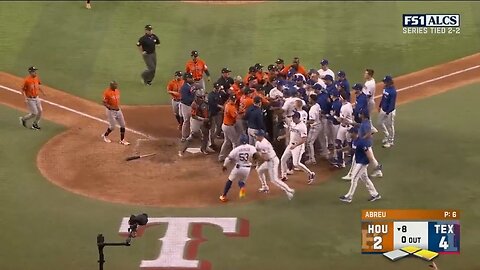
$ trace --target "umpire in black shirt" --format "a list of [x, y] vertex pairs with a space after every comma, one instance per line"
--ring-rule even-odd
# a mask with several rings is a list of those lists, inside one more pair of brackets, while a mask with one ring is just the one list
[[138, 43], [137, 41], [137, 46], [142, 54], [144, 62], [145, 62], [147, 69], [141, 73], [142, 81], [145, 85], [151, 85], [155, 75], [156, 67], [157, 60], [156, 59], [155, 46], [161, 43], [159, 39], [154, 33], [153, 35], [152, 29], [153, 29], [151, 25], [145, 25], [145, 35], [139, 38]]
[[221, 76], [217, 81], [216, 83], [217, 83], [224, 87], [223, 88], [226, 92], [234, 83], [234, 82], [233, 78], [230, 77], [230, 73], [231, 71], [229, 68], [225, 67], [221, 70], [222, 75]]

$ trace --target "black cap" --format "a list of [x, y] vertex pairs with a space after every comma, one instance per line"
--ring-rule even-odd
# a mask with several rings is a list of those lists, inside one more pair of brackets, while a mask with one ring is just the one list
[[357, 90], [362, 90], [363, 89], [363, 85], [361, 83], [357, 83], [353, 85], [352, 89]]
[[264, 66], [259, 63], [257, 63], [253, 66], [258, 70], [259, 70], [264, 67]]
[[145, 30], [152, 30], [153, 29], [152, 25], [148, 24], [145, 26]]
[[174, 76], [178, 76], [179, 77], [183, 76], [183, 75], [182, 71], [176, 71], [174, 75]]
[[284, 60], [280, 58], [278, 58], [275, 63], [278, 64], [283, 64], [284, 62]]
[[257, 70], [255, 66], [250, 66], [249, 68], [249, 72], [256, 72]]
[[246, 88], [245, 86], [243, 90], [244, 94], [248, 94], [252, 92], [252, 91], [247, 85]]
[[236, 100], [236, 96], [233, 94], [229, 96], [229, 99], [234, 100]]
[[261, 103], [262, 100], [261, 97], [257, 96], [255, 96], [253, 100], [254, 103], [256, 104]]
[[35, 66], [32, 66], [28, 68], [28, 71], [31, 72], [38, 70]]
[[268, 71], [272, 71], [276, 70], [276, 66], [272, 64], [267, 67]]
[[252, 81], [257, 79], [256, 76], [252, 76], [254, 75], [248, 77], [248, 82]]
[[239, 88], [243, 88], [244, 87], [244, 83], [243, 82], [239, 82], [238, 84]]
[[193, 74], [191, 73], [184, 73], [184, 79], [191, 78], [193, 78]]
[[221, 85], [220, 84], [216, 82], [216, 83], [213, 84], [214, 88], [219, 88]]
[[191, 56], [198, 57], [199, 55], [198, 51], [194, 50], [192, 51], [191, 52]]
[[228, 73], [232, 71], [228, 68], [226, 67], [225, 67], [223, 69], [222, 67], [221, 73]]

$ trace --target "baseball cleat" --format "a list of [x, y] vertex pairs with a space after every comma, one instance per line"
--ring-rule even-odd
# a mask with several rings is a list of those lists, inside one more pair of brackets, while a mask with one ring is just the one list
[[296, 191], [292, 189], [291, 192], [287, 192], [287, 194], [286, 192], [288, 200], [292, 200], [294, 196], [295, 192]]
[[282, 182], [286, 182], [288, 180], [287, 176], [282, 176], [281, 180]]
[[378, 132], [378, 130], [379, 129], [375, 128], [372, 124], [371, 129], [372, 134], [374, 134]]
[[104, 142], [109, 143], [111, 143], [111, 141], [108, 137], [103, 134], [100, 136], [103, 138]]
[[121, 140], [119, 143], [126, 146], [130, 145], [130, 143], [125, 140]]
[[287, 170], [287, 175], [293, 175], [294, 171], [295, 170]]
[[267, 187], [262, 187], [258, 189], [258, 192], [267, 193], [269, 192], [269, 188]]
[[350, 203], [352, 202], [352, 198], [350, 198], [345, 196], [341, 196], [340, 198], [339, 196], [340, 201]]
[[367, 200], [370, 202], [377, 201], [375, 200], [380, 200], [382, 198], [380, 194], [375, 195], [377, 196], [373, 196], [369, 199]]
[[340, 163], [338, 162], [333, 165], [337, 168], [345, 168], [346, 166], [344, 162], [342, 163]]
[[200, 152], [205, 155], [208, 155], [209, 154], [206, 150], [202, 149], [201, 148]]
[[91, 4], [87, 3], [86, 5], [86, 9], [91, 9]]
[[39, 125], [35, 123], [33, 123], [31, 129], [35, 130], [39, 130], [42, 128], [38, 126]]
[[374, 170], [370, 176], [373, 178], [379, 178], [383, 177], [383, 172], [380, 170], [375, 170], [375, 172]]
[[220, 201], [223, 202], [227, 202], [228, 200], [226, 197], [226, 196], [221, 195], [219, 198]]
[[384, 148], [389, 148], [393, 145], [392, 144], [391, 145], [388, 141], [387, 143], [385, 143], [381, 146]]
[[20, 124], [24, 126], [23, 127], [27, 128], [26, 121], [22, 118], [24, 117], [19, 117]]
[[178, 156], [181, 157], [183, 156], [184, 152], [182, 151], [178, 151]]
[[243, 186], [242, 188], [240, 188], [239, 194], [239, 198], [244, 198], [246, 195], [246, 190]]
[[341, 178], [342, 180], [346, 180], [350, 181], [352, 179], [350, 174], [348, 174], [346, 175]]
[[307, 184], [308, 183], [309, 185], [313, 183], [315, 179], [315, 174], [313, 171], [309, 176]]
[[215, 153], [215, 150], [210, 146], [209, 145], [206, 149], [207, 152], [210, 153]]
[[383, 140], [382, 138], [382, 144], [384, 144], [388, 142], [388, 138], [384, 138]]

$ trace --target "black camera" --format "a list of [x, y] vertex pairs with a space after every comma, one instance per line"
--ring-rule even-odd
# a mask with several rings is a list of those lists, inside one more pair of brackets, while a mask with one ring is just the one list
[[135, 215], [131, 215], [129, 220], [128, 222], [130, 227], [128, 228], [129, 235], [127, 239], [127, 243], [130, 243], [131, 239], [136, 237], [136, 235], [137, 229], [139, 225], [142, 226], [146, 225], [148, 222], [148, 215], [145, 213], [144, 213], [136, 216]]

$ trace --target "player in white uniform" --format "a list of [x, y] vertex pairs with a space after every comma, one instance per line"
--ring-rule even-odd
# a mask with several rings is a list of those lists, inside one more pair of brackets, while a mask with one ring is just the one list
[[266, 181], [266, 174], [269, 173], [270, 180], [273, 184], [277, 186], [285, 192], [289, 200], [293, 198], [295, 190], [291, 188], [284, 182], [280, 181], [278, 173], [279, 160], [271, 144], [265, 137], [265, 133], [263, 130], [259, 130], [256, 134], [256, 141], [255, 146], [264, 161], [261, 165], [256, 168], [257, 172], [262, 185], [258, 192], [269, 192], [269, 188]]
[[335, 73], [330, 69], [329, 69], [328, 65], [329, 63], [327, 59], [323, 59], [320, 63], [321, 64], [321, 68], [318, 70], [319, 76], [322, 80], [326, 75], [331, 75], [334, 81], [335, 79]]
[[240, 188], [239, 198], [243, 198], [246, 194], [245, 187], [245, 182], [247, 179], [251, 169], [252, 165], [252, 161], [257, 152], [256, 148], [253, 146], [248, 144], [249, 140], [248, 136], [245, 134], [240, 135], [240, 145], [233, 149], [225, 160], [222, 169], [224, 172], [227, 170], [227, 166], [230, 162], [235, 163], [235, 165], [231, 172], [225, 185], [223, 194], [219, 197], [220, 201], [224, 202], [228, 202], [227, 195], [230, 189], [233, 181], [237, 181]]
[[347, 100], [345, 92], [341, 90], [340, 98], [342, 102], [342, 106], [340, 110], [340, 116], [336, 118], [338, 122], [340, 122], [339, 128], [337, 132], [336, 139], [336, 147], [337, 151], [336, 152], [337, 156], [336, 156], [338, 167], [345, 167], [344, 155], [344, 151], [342, 150], [348, 143], [351, 139], [348, 133], [349, 128], [350, 129], [354, 119], [353, 114], [353, 107], [351, 103]]
[[[303, 104], [305, 102], [299, 98], [294, 96], [291, 91], [287, 91], [285, 97], [286, 97], [283, 105], [281, 109], [282, 109], [285, 119], [285, 127], [288, 128], [292, 122], [292, 116], [294, 112], [295, 108], [295, 101], [298, 100], [302, 101]], [[288, 144], [289, 140], [289, 133], [287, 132], [285, 137], [286, 139], [285, 143]]]
[[291, 156], [293, 163], [294, 167], [297, 167], [304, 171], [308, 176], [308, 184], [312, 184], [315, 178], [315, 173], [308, 169], [301, 161], [302, 156], [305, 151], [305, 144], [307, 137], [307, 129], [306, 124], [301, 121], [299, 112], [294, 112], [292, 118], [292, 122], [289, 128], [290, 132], [290, 141], [281, 158], [281, 165], [282, 181], [287, 181], [287, 169], [288, 171], [287, 162]]
[[[365, 80], [364, 87], [362, 91], [368, 98], [368, 109], [370, 113], [371, 116], [374, 111], [375, 109], [375, 103], [374, 99], [376, 90], [376, 83], [374, 78], [373, 77], [374, 73], [374, 69], [366, 69], [364, 75]], [[379, 131], [374, 127], [370, 119], [370, 121], [372, 124], [372, 132], [375, 133]]]
[[307, 145], [308, 155], [309, 159], [304, 164], [316, 164], [314, 145], [315, 142], [318, 138], [320, 134], [322, 127], [320, 116], [320, 105], [316, 102], [317, 98], [317, 94], [313, 94], [309, 96], [309, 105], [311, 106], [308, 114], [309, 118], [306, 123], [311, 126], [307, 136]]
[[294, 110], [300, 113], [300, 118], [302, 122], [306, 124], [308, 119], [308, 114], [304, 109], [303, 111], [303, 107], [305, 104], [304, 100], [297, 98], [294, 103]]

